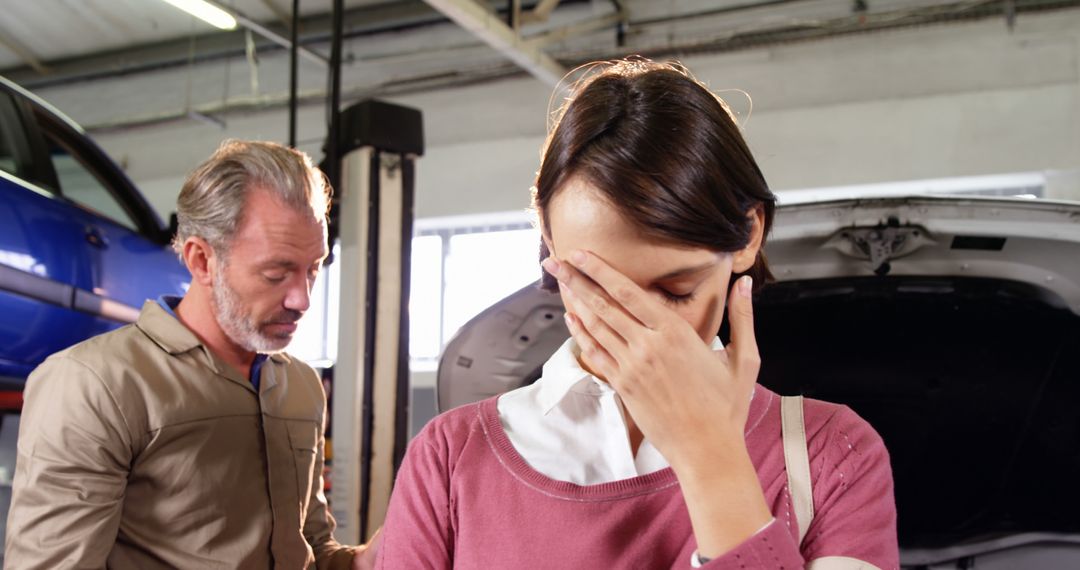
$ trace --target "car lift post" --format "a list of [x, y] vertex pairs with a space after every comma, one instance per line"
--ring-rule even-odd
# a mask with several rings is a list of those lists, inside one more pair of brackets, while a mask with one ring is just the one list
[[338, 522], [337, 539], [351, 545], [368, 539], [384, 520], [393, 481], [408, 442], [409, 366], [408, 308], [415, 171], [415, 159], [423, 153], [422, 116], [418, 110], [369, 99], [341, 112], [337, 156], [342, 157], [340, 168], [338, 223], [340, 235], [341, 290], [337, 362], [334, 369], [332, 405], [333, 463], [332, 513]]

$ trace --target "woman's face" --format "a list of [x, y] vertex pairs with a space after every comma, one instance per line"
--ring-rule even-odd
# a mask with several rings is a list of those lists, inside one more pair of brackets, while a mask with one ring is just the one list
[[[645, 235], [627, 220], [590, 184], [579, 178], [573, 178], [561, 189], [548, 206], [545, 238], [552, 253], [559, 260], [576, 250], [587, 250], [597, 255], [690, 324], [704, 342], [711, 343], [722, 323], [732, 273], [744, 272], [752, 266], [759, 248], [762, 223], [761, 214], [755, 215], [755, 227], [750, 245], [739, 252], [720, 253], [703, 248], [658, 241]], [[566, 306], [565, 291], [559, 288]]]

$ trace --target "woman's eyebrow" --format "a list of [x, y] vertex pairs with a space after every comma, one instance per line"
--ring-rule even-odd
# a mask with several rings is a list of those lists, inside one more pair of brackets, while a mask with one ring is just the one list
[[667, 273], [654, 279], [653, 281], [665, 281], [689, 276], [715, 267], [718, 262], [714, 260], [698, 265], [678, 269]]

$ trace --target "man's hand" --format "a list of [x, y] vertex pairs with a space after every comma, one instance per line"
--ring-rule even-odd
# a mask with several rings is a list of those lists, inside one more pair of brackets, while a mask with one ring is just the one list
[[352, 570], [374, 570], [376, 558], [381, 541], [381, 528], [380, 527], [366, 544], [358, 546], [355, 554], [353, 558]]

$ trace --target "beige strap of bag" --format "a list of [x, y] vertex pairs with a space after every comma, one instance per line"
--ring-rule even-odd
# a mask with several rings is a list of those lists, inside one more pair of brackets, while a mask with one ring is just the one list
[[[800, 546], [804, 539], [814, 517], [813, 495], [803, 409], [803, 399], [800, 395], [793, 397], [781, 397], [782, 435], [789, 491], [791, 496], [797, 524]], [[876, 566], [857, 559], [839, 556], [831, 556], [812, 560], [807, 566], [807, 570], [878, 570]]]
[[814, 516], [813, 497], [803, 411], [803, 398], [799, 396], [789, 397], [781, 397], [782, 429], [782, 437], [789, 490], [799, 531], [799, 543], [803, 541]]

